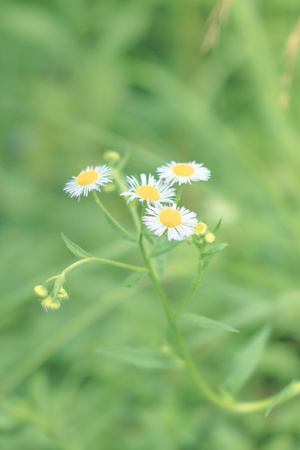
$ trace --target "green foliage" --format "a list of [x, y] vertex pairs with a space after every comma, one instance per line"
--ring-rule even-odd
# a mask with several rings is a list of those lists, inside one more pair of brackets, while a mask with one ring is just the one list
[[239, 332], [239, 331], [233, 328], [228, 325], [221, 322], [216, 321], [204, 316], [196, 315], [197, 314], [184, 313], [179, 316], [176, 320], [177, 321], [201, 328], [220, 331], [224, 331]]
[[[113, 347], [111, 348], [101, 348], [96, 351], [102, 354], [108, 356], [120, 362], [136, 366], [147, 369], [181, 368], [182, 362], [179, 359], [179, 362], [174, 360], [170, 358], [170, 355], [167, 355], [160, 351], [145, 348], [123, 347]], [[179, 363], [181, 362], [181, 366]]]
[[[89, 164], [102, 164], [105, 151], [132, 152], [126, 169], [133, 174], [143, 171], [154, 173], [156, 166], [172, 160], [202, 162], [212, 170], [212, 179], [199, 190], [188, 185], [181, 196], [184, 203], [189, 196], [192, 208], [211, 227], [223, 216], [217, 239], [230, 244], [205, 271], [203, 282], [190, 304], [194, 313], [233, 325], [241, 334], [222, 333], [222, 341], [214, 330], [185, 327], [188, 346], [207, 379], [221, 385], [230, 359], [248, 345], [256, 330], [271, 322], [273, 332], [270, 344], [262, 350], [265, 340], [262, 332], [259, 346], [253, 349], [250, 368], [245, 357], [248, 381], [256, 358], [255, 375], [242, 392], [243, 398], [254, 399], [273, 394], [289, 386], [281, 398], [290, 393], [299, 374], [299, 212], [299, 114], [300, 104], [299, 61], [296, 57], [290, 85], [281, 86], [282, 76], [290, 60], [284, 49], [299, 16], [299, 0], [265, 2], [238, 0], [220, 21], [207, 21], [217, 1], [122, 0], [86, 0], [41, 2], [34, 0], [1, 0], [0, 5], [1, 115], [0, 214], [1, 278], [0, 329], [2, 345], [0, 375], [0, 448], [14, 450], [79, 450], [100, 447], [109, 450], [187, 449], [236, 450], [296, 450], [299, 446], [299, 398], [275, 408], [266, 420], [261, 413], [245, 416], [218, 411], [197, 394], [181, 371], [142, 371], [128, 365], [111, 364], [107, 358], [95, 356], [95, 348], [117, 346], [159, 348], [169, 340], [160, 307], [146, 280], [132, 289], [124, 289], [124, 271], [95, 263], [92, 268], [83, 267], [79, 277], [70, 273], [72, 299], [55, 314], [46, 315], [31, 292], [33, 287], [75, 260], [58, 240], [60, 229], [94, 254], [139, 264], [132, 244], [106, 226], [106, 219], [94, 209], [92, 199], [70, 200], [62, 190], [65, 182]], [[166, 255], [164, 286], [174, 305], [185, 293], [194, 274], [196, 258], [188, 245], [181, 245]], [[124, 202], [103, 190], [101, 200], [123, 224], [132, 226]], [[288, 108], [283, 109], [278, 98], [287, 90], [291, 96]], [[200, 48], [206, 34], [212, 41], [211, 51], [203, 52]], [[247, 377], [241, 366], [238, 384]]]
[[92, 257], [92, 255], [87, 252], [73, 242], [62, 233], [62, 237], [66, 245], [71, 252], [76, 256], [80, 258], [85, 258]]
[[238, 353], [234, 357], [226, 383], [226, 387], [232, 392], [236, 394], [240, 391], [253, 374], [263, 354], [270, 335], [270, 329], [266, 327], [256, 333]]

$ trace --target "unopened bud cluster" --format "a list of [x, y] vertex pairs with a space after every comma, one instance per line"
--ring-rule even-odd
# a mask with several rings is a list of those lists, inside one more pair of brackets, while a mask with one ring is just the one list
[[[34, 287], [34, 292], [38, 297], [44, 310], [47, 312], [55, 311], [60, 309], [62, 302], [66, 301], [69, 297], [67, 292], [65, 288], [61, 287], [58, 292], [55, 299], [53, 293], [53, 287], [54, 285], [51, 279], [51, 283], [47, 281], [44, 285], [38, 285]], [[52, 284], [52, 288], [49, 293], [49, 291], [47, 288], [47, 284], [50, 285]]]
[[216, 237], [215, 236], [212, 232], [208, 231], [208, 226], [203, 222], [199, 222], [195, 230], [193, 237], [193, 242], [197, 244], [197, 245], [206, 244], [211, 244], [215, 241]]

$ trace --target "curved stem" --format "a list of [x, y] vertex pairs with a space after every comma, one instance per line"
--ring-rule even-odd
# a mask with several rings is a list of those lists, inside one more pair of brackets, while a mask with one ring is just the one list
[[[135, 203], [130, 201], [127, 205], [135, 225], [138, 232], [140, 231], [140, 219], [137, 213]], [[114, 180], [118, 188], [120, 193], [125, 191], [126, 190], [126, 186], [124, 182], [122, 180], [121, 171], [120, 173], [119, 169], [115, 169], [114, 172]], [[126, 199], [124, 197], [124, 199], [126, 203]]]
[[119, 262], [96, 257], [88, 257], [90, 258], [85, 258], [75, 262], [62, 271], [61, 276], [65, 275], [76, 267], [83, 264], [91, 262], [98, 262], [123, 268], [129, 270], [137, 271], [142, 272], [146, 272], [148, 269], [144, 267], [140, 267], [124, 263]]
[[[186, 347], [179, 330], [173, 320], [172, 312], [165, 294], [156, 276], [144, 245], [142, 232], [141, 234], [139, 244], [146, 268], [148, 269], [148, 274], [154, 288], [160, 299], [169, 325], [175, 342], [185, 363], [186, 368], [191, 378], [198, 389], [202, 394], [206, 398], [214, 404], [224, 409], [236, 412], [249, 413], [264, 410], [268, 408], [273, 403], [275, 396], [271, 396], [264, 399], [250, 402], [238, 402], [226, 392], [220, 395], [210, 388], [210, 387], [202, 377], [199, 372]], [[300, 393], [300, 381], [294, 388], [296, 393]], [[202, 267], [198, 273], [198, 278], [200, 279]], [[190, 293], [197, 289], [193, 287]]]
[[93, 191], [94, 198], [96, 202], [100, 207], [108, 219], [123, 233], [127, 235], [129, 239], [136, 242], [138, 241], [137, 237], [124, 228], [108, 211], [100, 200], [96, 193], [96, 191]]

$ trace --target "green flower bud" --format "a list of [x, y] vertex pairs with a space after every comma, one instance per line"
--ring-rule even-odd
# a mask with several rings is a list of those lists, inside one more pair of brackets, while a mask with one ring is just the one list
[[201, 222], [199, 222], [196, 228], [195, 229], [194, 235], [195, 234], [197, 236], [202, 236], [206, 234], [207, 230], [207, 225], [205, 223]]
[[61, 304], [59, 300], [55, 300], [53, 303], [53, 297], [51, 296], [46, 297], [41, 303], [42, 306], [45, 311], [48, 312], [58, 310], [61, 306]]
[[104, 153], [104, 158], [106, 162], [110, 167], [114, 167], [118, 161], [119, 161], [121, 157], [119, 153], [114, 151], [108, 151]]
[[209, 244], [214, 242], [215, 240], [216, 239], [214, 234], [212, 233], [208, 233], [204, 236], [206, 237], [204, 238], [207, 243], [209, 243]]
[[37, 296], [43, 298], [44, 298], [48, 296], [48, 291], [45, 287], [41, 285], [38, 285], [34, 287], [34, 291]]
[[58, 294], [58, 296], [57, 296], [59, 300], [68, 300], [69, 297], [67, 292], [64, 288], [60, 288]]

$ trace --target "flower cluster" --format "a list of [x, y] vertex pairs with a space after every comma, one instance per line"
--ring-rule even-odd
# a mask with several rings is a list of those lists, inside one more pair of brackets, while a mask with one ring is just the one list
[[[194, 161], [190, 162], [179, 163], [173, 162], [157, 168], [158, 180], [151, 174], [141, 174], [139, 179], [133, 176], [126, 176], [126, 190], [119, 195], [128, 197], [127, 203], [136, 199], [142, 203], [146, 203], [145, 215], [142, 217], [142, 221], [146, 228], [157, 236], [161, 236], [166, 232], [168, 240], [176, 240], [181, 241], [190, 236], [201, 234], [198, 221], [195, 213], [190, 211], [184, 207], [179, 207], [176, 203], [176, 191], [173, 185], [177, 182], [179, 186], [194, 181], [207, 181], [210, 176], [210, 172], [203, 164], [199, 164]], [[113, 170], [104, 164], [103, 166], [90, 166], [81, 172], [77, 177], [73, 177], [66, 185], [64, 189], [71, 197], [75, 196], [80, 199], [81, 195], [87, 196], [90, 191], [95, 190], [100, 191], [100, 186], [104, 186], [108, 183], [112, 181]], [[213, 241], [213, 237], [206, 234], [206, 242]]]
[[34, 287], [34, 291], [40, 301], [43, 308], [46, 312], [50, 312], [58, 310], [61, 306], [64, 301], [68, 300], [69, 297], [66, 284], [60, 286], [56, 294], [54, 294], [55, 288], [55, 282], [56, 276], [46, 281], [44, 285], [38, 285]]

